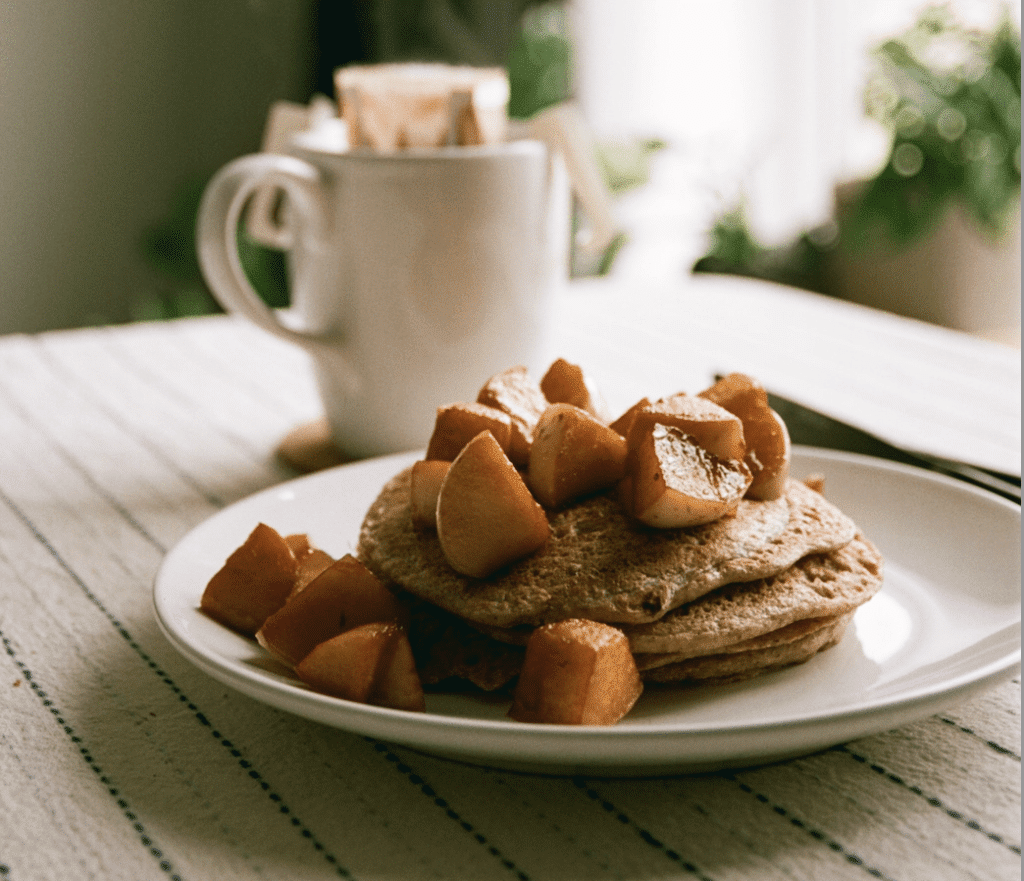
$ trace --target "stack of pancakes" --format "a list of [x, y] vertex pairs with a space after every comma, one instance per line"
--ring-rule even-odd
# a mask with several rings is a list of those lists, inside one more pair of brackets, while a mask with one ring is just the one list
[[782, 497], [771, 501], [742, 501], [735, 515], [701, 526], [670, 530], [649, 528], [627, 516], [611, 491], [549, 513], [551, 534], [544, 548], [483, 580], [464, 576], [450, 568], [434, 531], [413, 526], [409, 469], [388, 482], [368, 511], [360, 533], [358, 556], [376, 575], [408, 598], [412, 610], [410, 635], [424, 685], [460, 678], [490, 691], [505, 686], [517, 676], [529, 634], [538, 625], [570, 618], [584, 618], [614, 625], [626, 633], [642, 676], [649, 683], [720, 683], [736, 681], [801, 662], [839, 642], [857, 607], [872, 597], [882, 584], [882, 558], [853, 522], [814, 489], [791, 478]]

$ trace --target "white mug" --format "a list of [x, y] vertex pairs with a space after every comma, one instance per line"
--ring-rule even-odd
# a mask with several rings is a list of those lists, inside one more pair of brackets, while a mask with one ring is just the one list
[[[222, 168], [208, 184], [199, 213], [197, 235], [200, 263], [213, 294], [227, 311], [240, 314], [267, 331], [298, 344], [310, 353], [334, 442], [349, 457], [364, 457], [426, 446], [438, 405], [472, 399], [490, 375], [520, 363], [534, 370], [546, 354], [551, 301], [568, 276], [570, 207], [567, 173], [559, 155], [540, 140], [521, 140], [489, 146], [411, 150], [388, 154], [327, 148], [311, 139], [295, 139], [288, 155], [264, 153], [241, 157]], [[250, 196], [269, 187], [280, 187], [287, 196], [291, 309], [270, 310], [252, 288], [241, 267], [236, 244], [237, 227]]]

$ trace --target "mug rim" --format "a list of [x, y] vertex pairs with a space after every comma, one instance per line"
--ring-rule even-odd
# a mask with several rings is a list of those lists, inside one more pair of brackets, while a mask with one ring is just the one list
[[525, 138], [484, 145], [456, 145], [437, 147], [413, 147], [383, 152], [364, 146], [337, 149], [318, 142], [315, 130], [294, 137], [289, 147], [299, 153], [331, 159], [344, 159], [348, 161], [363, 161], [373, 163], [398, 163], [431, 160], [458, 160], [499, 158], [503, 157], [541, 155], [547, 153], [547, 144], [536, 138]]

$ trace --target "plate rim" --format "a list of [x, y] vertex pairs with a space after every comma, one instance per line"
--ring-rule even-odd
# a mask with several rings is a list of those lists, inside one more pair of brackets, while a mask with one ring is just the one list
[[[231, 503], [189, 529], [163, 557], [154, 579], [151, 600], [159, 628], [178, 653], [207, 675], [263, 703], [342, 730], [388, 740], [432, 754], [531, 771], [573, 766], [600, 771], [612, 767], [629, 774], [661, 767], [671, 770], [734, 766], [734, 759], [761, 757], [766, 760], [803, 753], [887, 728], [925, 715], [927, 711], [998, 684], [1020, 670], [1021, 652], [1019, 603], [1017, 617], [991, 635], [1008, 634], [1010, 644], [979, 665], [953, 677], [823, 712], [819, 708], [762, 721], [739, 720], [714, 726], [703, 723], [630, 723], [628, 719], [609, 727], [556, 725], [411, 712], [354, 703], [238, 668], [193, 644], [175, 623], [167, 604], [174, 591], [167, 584], [167, 573], [200, 537], [241, 506], [257, 505], [291, 486], [331, 480], [355, 470], [381, 471], [393, 465], [396, 472], [422, 455], [420, 450], [352, 462], [278, 483]], [[1020, 507], [990, 492], [925, 469], [861, 454], [794, 444], [793, 460], [839, 461], [874, 472], [887, 470], [965, 493], [1020, 519]], [[717, 738], [724, 740], [719, 749], [668, 755], [657, 749], [646, 763], [637, 757], [635, 748], [627, 759], [614, 755], [616, 744], [672, 741], [680, 748], [693, 739]], [[789, 747], [778, 751], [727, 748], [729, 743], [775, 732], [787, 734]], [[517, 748], [496, 751], [489, 741], [516, 734]], [[813, 737], [816, 728], [841, 726], [845, 727], [841, 736]], [[438, 736], [450, 736], [454, 729], [459, 735], [448, 749], [435, 741]], [[571, 742], [578, 760], [566, 759], [563, 747]], [[481, 736], [487, 743], [472, 745], [462, 741]], [[410, 739], [410, 732], [426, 733]]]

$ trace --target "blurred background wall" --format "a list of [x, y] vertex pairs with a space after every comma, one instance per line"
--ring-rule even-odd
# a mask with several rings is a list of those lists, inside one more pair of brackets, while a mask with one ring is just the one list
[[280, 2], [249, 0], [2, 0], [0, 14], [0, 333], [128, 320], [158, 282], [143, 250], [145, 233], [164, 219], [190, 181], [203, 180], [229, 158], [258, 149], [267, 106], [276, 98], [308, 99], [313, 83], [315, 49], [311, 0]]

